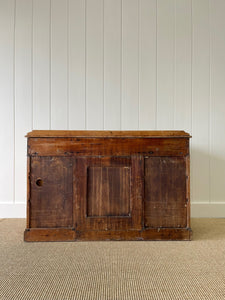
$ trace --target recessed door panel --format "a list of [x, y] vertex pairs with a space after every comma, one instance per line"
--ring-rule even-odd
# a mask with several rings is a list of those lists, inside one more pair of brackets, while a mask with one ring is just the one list
[[30, 202], [31, 210], [30, 223], [31, 227], [38, 228], [72, 227], [73, 223], [72, 219], [73, 215], [72, 213], [73, 205], [73, 193], [72, 195], [73, 184], [72, 159], [68, 157], [31, 157], [31, 176], [30, 180], [31, 188]]
[[144, 219], [145, 227], [187, 227], [187, 221], [186, 182], [186, 163], [184, 157], [150, 157], [145, 159], [145, 189], [144, 212]]
[[129, 164], [128, 165], [110, 167], [112, 166], [91, 166], [87, 168], [87, 217], [108, 216], [130, 216], [130, 187], [131, 173]]
[[75, 227], [79, 230], [124, 230], [132, 228], [141, 228], [142, 194], [142, 188], [138, 179], [142, 170], [140, 162], [143, 159], [139, 157], [84, 157], [76, 159], [74, 191], [74, 195], [76, 206], [74, 211], [75, 215], [74, 219], [76, 222]]

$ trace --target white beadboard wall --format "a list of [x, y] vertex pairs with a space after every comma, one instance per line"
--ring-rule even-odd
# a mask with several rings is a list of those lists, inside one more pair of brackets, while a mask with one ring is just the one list
[[0, 217], [25, 217], [26, 195], [26, 140], [23, 136], [32, 129], [133, 129], [167, 129], [186, 130], [192, 134], [191, 149], [191, 200], [193, 217], [225, 217], [225, 0], [51, 0], [0, 0], [0, 167]]

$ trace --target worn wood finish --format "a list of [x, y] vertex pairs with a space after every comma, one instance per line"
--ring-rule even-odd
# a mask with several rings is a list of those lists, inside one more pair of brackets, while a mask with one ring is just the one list
[[73, 178], [72, 173], [72, 162], [71, 158], [65, 157], [32, 157], [31, 160], [30, 183], [31, 188], [30, 193], [30, 228], [44, 228], [67, 227], [73, 227], [72, 214], [72, 193], [73, 187], [72, 182]]
[[191, 240], [190, 217], [190, 179], [189, 156], [189, 134], [182, 131], [129, 131], [123, 132], [115, 131], [34, 131], [28, 134], [28, 162], [27, 217], [27, 228], [24, 234], [25, 241], [114, 240]]
[[27, 158], [27, 212], [26, 227], [29, 228], [30, 228], [30, 218], [27, 216], [30, 216], [30, 160], [31, 160], [29, 155]]
[[162, 228], [158, 229], [154, 228], [150, 228], [143, 230], [114, 230], [82, 231], [78, 231], [74, 229], [56, 228], [48, 229], [43, 228], [39, 229], [26, 229], [24, 233], [24, 239], [29, 242], [58, 241], [108, 241], [112, 240], [117, 241], [141, 241], [156, 240], [160, 241], [162, 240], [166, 241], [171, 240], [191, 240], [192, 236], [192, 231], [188, 228]]
[[184, 131], [146, 131], [148, 130], [140, 131], [111, 131], [103, 130], [105, 131], [91, 130], [82, 130], [78, 131], [68, 130], [34, 130], [28, 133], [27, 133], [26, 137], [93, 137], [145, 137], [149, 138], [154, 137], [170, 138], [171, 137], [183, 137], [187, 138], [191, 136], [190, 135]]
[[108, 216], [129, 216], [130, 212], [130, 166], [119, 166], [113, 167], [97, 166], [87, 167], [87, 217]]
[[190, 220], [190, 157], [188, 154], [186, 157], [186, 198], [187, 214], [187, 227], [191, 227]]
[[157, 240], [159, 241], [164, 240], [164, 241], [169, 240], [191, 240], [192, 236], [192, 231], [187, 228], [149, 228], [144, 230], [122, 230], [112, 231], [114, 230], [108, 231], [87, 231], [77, 232], [75, 240], [80, 241], [90, 241], [111, 240], [120, 241], [124, 240], [124, 241], [128, 240], [132, 241]]
[[58, 138], [55, 137], [51, 138], [29, 138], [28, 143], [28, 155], [35, 156], [85, 156], [124, 156], [141, 153], [142, 154], [154, 156], [183, 156], [188, 155], [189, 151], [188, 144], [188, 139], [182, 138], [135, 138], [129, 138], [125, 137], [117, 138], [67, 138]]
[[61, 241], [74, 241], [76, 237], [76, 234], [74, 229], [62, 228], [35, 228], [31, 229], [26, 229], [24, 233], [24, 237], [25, 241], [32, 242]]
[[[137, 185], [136, 178], [135, 166], [139, 158], [135, 156], [130, 158], [126, 157], [84, 157], [76, 159], [76, 169], [75, 174], [76, 182], [74, 186], [74, 195], [76, 206], [74, 219], [76, 220], [75, 227], [78, 231], [87, 230], [116, 230], [141, 228], [141, 220], [142, 198], [136, 196], [140, 191], [140, 187]], [[114, 171], [113, 178], [107, 182], [107, 177], [103, 178], [102, 179], [101, 172], [108, 168], [113, 168]], [[92, 168], [98, 168], [99, 176], [94, 177], [95, 185], [93, 187], [93, 177], [88, 177], [88, 171]], [[119, 184], [118, 178], [115, 178], [117, 172], [123, 172], [122, 180]], [[105, 195], [109, 192], [108, 187], [111, 186], [114, 191], [111, 195]], [[90, 213], [90, 209], [94, 210], [94, 215], [87, 215]], [[108, 202], [107, 198], [111, 200], [109, 205], [112, 207], [107, 207]], [[93, 189], [95, 189], [95, 199], [93, 199]], [[112, 197], [117, 193], [119, 193], [116, 197]], [[111, 214], [108, 213], [111, 208]]]
[[145, 159], [145, 189], [144, 216], [145, 226], [154, 228], [159, 227], [180, 227], [185, 228], [187, 225], [186, 183], [186, 170], [185, 166], [186, 162], [184, 157], [153, 157]]

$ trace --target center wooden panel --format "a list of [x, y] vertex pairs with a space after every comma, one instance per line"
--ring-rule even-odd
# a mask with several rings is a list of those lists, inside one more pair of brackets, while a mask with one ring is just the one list
[[76, 159], [74, 171], [74, 204], [75, 202], [74, 218], [75, 222], [74, 227], [79, 231], [116, 230], [141, 229], [143, 186], [142, 173], [143, 161], [141, 156], [123, 157], [81, 157]]
[[87, 217], [100, 216], [130, 216], [130, 167], [126, 166], [122, 167], [106, 167], [97, 166], [93, 167], [88, 167], [87, 172]]

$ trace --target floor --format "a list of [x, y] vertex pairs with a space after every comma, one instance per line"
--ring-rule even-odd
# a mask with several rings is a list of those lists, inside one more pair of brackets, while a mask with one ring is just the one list
[[25, 227], [25, 219], [0, 219], [0, 299], [35, 299], [55, 300], [72, 299], [76, 300], [83, 299], [112, 300], [163, 299], [180, 300], [185, 299], [190, 300], [225, 299], [225, 219], [192, 219], [193, 241], [143, 242], [92, 242], [28, 243], [23, 241], [23, 231]]

